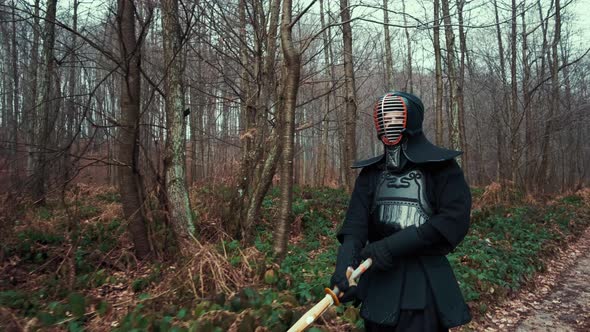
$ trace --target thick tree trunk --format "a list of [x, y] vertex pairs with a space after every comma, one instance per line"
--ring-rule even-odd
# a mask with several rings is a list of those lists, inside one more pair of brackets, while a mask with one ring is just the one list
[[41, 87], [42, 93], [42, 108], [41, 121], [36, 142], [36, 154], [33, 178], [32, 189], [33, 199], [37, 204], [44, 205], [46, 197], [46, 182], [48, 175], [48, 162], [51, 158], [47, 157], [49, 152], [48, 148], [52, 146], [54, 126], [53, 125], [57, 115], [56, 88], [54, 81], [56, 73], [54, 52], [55, 34], [55, 23], [57, 0], [48, 0], [45, 21], [45, 38], [43, 48], [45, 63], [45, 68], [43, 80]]
[[134, 244], [136, 256], [141, 259], [146, 258], [151, 253], [145, 222], [143, 208], [144, 201], [139, 164], [139, 144], [140, 92], [140, 46], [137, 41], [135, 33], [135, 6], [133, 0], [118, 0], [117, 18], [119, 26], [121, 60], [121, 66], [123, 73], [121, 79], [120, 96], [121, 118], [117, 137], [118, 145], [118, 160], [122, 165], [118, 173], [119, 189], [125, 217], [129, 221], [128, 229]]
[[183, 59], [181, 33], [177, 0], [162, 0], [162, 22], [164, 61], [167, 69], [164, 81], [166, 112], [166, 139], [164, 165], [166, 193], [166, 205], [169, 221], [173, 228], [182, 253], [188, 254], [195, 231], [190, 204], [186, 181], [186, 159], [185, 155], [186, 143], [186, 123], [183, 81], [184, 63]]
[[356, 92], [354, 69], [352, 41], [352, 33], [350, 21], [350, 10], [348, 0], [340, 0], [341, 19], [343, 35], [343, 58], [345, 81], [345, 86], [346, 94], [345, 99], [346, 111], [345, 115], [344, 147], [344, 165], [341, 165], [344, 170], [346, 188], [350, 193], [354, 187], [355, 173], [350, 167], [356, 158], [356, 116], [357, 111]]
[[289, 231], [289, 226], [292, 220], [293, 172], [293, 150], [295, 123], [294, 119], [299, 83], [301, 60], [301, 56], [294, 47], [291, 33], [292, 13], [292, 4], [291, 0], [284, 0], [281, 21], [281, 43], [285, 61], [283, 71], [283, 94], [281, 103], [283, 116], [283, 144], [281, 175], [280, 194], [281, 199], [279, 211], [278, 223], [274, 235], [274, 244], [273, 248], [277, 258], [280, 260], [285, 256], [287, 246]]

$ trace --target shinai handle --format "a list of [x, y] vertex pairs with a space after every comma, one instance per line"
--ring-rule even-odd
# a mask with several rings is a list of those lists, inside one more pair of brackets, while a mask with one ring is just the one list
[[[300, 332], [310, 325], [329, 308], [333, 304], [339, 305], [338, 295], [341, 293], [337, 286], [332, 290], [326, 289], [326, 296], [319, 302], [315, 305], [300, 318], [287, 332]], [[360, 264], [352, 273], [349, 281], [357, 280], [372, 264], [372, 260], [369, 258]]]

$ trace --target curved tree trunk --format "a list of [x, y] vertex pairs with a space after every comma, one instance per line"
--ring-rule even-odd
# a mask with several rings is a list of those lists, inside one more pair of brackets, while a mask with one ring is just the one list
[[283, 86], [282, 103], [283, 129], [283, 153], [281, 169], [281, 199], [278, 224], [274, 236], [274, 252], [279, 259], [285, 256], [288, 239], [289, 227], [292, 220], [293, 172], [293, 151], [295, 124], [294, 118], [299, 84], [301, 57], [295, 48], [292, 39], [291, 31], [292, 11], [292, 4], [291, 0], [284, 0], [281, 21], [281, 39], [283, 52], [285, 61], [283, 69]]

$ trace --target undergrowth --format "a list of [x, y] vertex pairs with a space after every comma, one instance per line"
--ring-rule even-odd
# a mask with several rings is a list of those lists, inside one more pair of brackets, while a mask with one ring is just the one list
[[[275, 265], [272, 253], [272, 238], [278, 206], [278, 189], [272, 189], [263, 202], [262, 220], [256, 225], [253, 245], [245, 247], [238, 241], [227, 238], [218, 231], [219, 213], [215, 213], [220, 198], [227, 196], [228, 188], [202, 187], [191, 192], [199, 223], [204, 229], [201, 243], [196, 247], [195, 258], [188, 260], [163, 255], [149, 263], [135, 261], [126, 233], [117, 193], [112, 189], [91, 190], [87, 188], [71, 195], [67, 207], [55, 202], [43, 208], [30, 208], [16, 220], [10, 234], [3, 239], [0, 272], [0, 329], [32, 327], [74, 331], [88, 330], [141, 331], [253, 331], [258, 326], [265, 327], [257, 331], [284, 331], [314, 303], [322, 298], [335, 264], [337, 243], [335, 234], [344, 216], [348, 197], [343, 191], [325, 188], [296, 188], [293, 205], [293, 221], [287, 255], [280, 266]], [[485, 313], [489, 305], [520, 289], [536, 273], [544, 269], [544, 262], [563, 244], [588, 226], [589, 204], [586, 193], [564, 196], [552, 202], [540, 204], [522, 202], [475, 204], [470, 232], [459, 247], [448, 256], [465, 297], [477, 315]], [[356, 308], [342, 306], [326, 313], [311, 331], [354, 329], [363, 326]], [[170, 241], [160, 225], [151, 225], [153, 241]], [[484, 190], [476, 188], [474, 198], [490, 199]], [[210, 285], [216, 279], [225, 281], [224, 285]]]

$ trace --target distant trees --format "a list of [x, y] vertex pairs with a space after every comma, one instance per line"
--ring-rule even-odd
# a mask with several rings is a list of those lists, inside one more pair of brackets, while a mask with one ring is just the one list
[[563, 190], [588, 184], [590, 152], [584, 143], [587, 139], [590, 61], [587, 50], [576, 41], [584, 38], [574, 30], [574, 4], [558, 0], [473, 2], [440, 0], [425, 3], [420, 10], [403, 1], [305, 1], [215, 0], [107, 1], [108, 11], [91, 10], [86, 2], [76, 1], [58, 7], [55, 0], [0, 1], [0, 107], [0, 185], [13, 195], [27, 187], [32, 200], [42, 205], [57, 189], [78, 182], [117, 185], [138, 257], [148, 257], [155, 247], [149, 236], [153, 224], [164, 223], [184, 242], [199, 231], [199, 220], [193, 220], [187, 186], [216, 184], [227, 188], [215, 216], [222, 219], [217, 233], [251, 242], [271, 185], [281, 185], [281, 212], [277, 216], [276, 252], [283, 252], [288, 238], [291, 184], [352, 187], [356, 173], [348, 168], [353, 161], [380, 153], [370, 114], [374, 99], [389, 89], [409, 89], [422, 98], [426, 107], [425, 132], [437, 144], [464, 150], [463, 166], [472, 185], [485, 185], [493, 181], [532, 192]]

